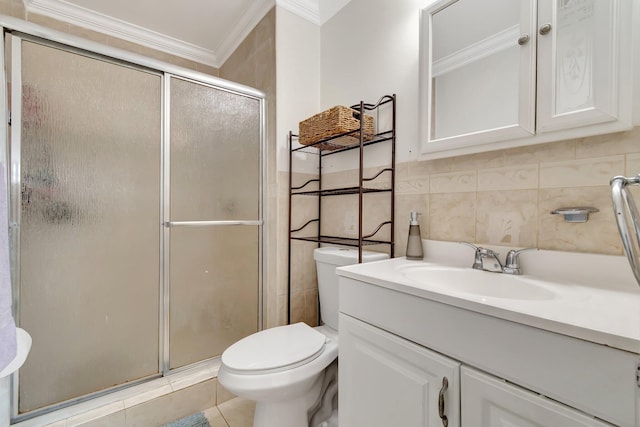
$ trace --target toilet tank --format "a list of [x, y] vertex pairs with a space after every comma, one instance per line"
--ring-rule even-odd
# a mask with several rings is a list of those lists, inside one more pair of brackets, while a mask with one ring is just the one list
[[[327, 247], [314, 249], [314, 259], [316, 263], [317, 273], [318, 287], [321, 315], [321, 319], [324, 324], [336, 330], [338, 329], [338, 277], [335, 271], [336, 267], [354, 264], [358, 263], [358, 250], [351, 248]], [[367, 262], [388, 259], [388, 255], [384, 253], [373, 252], [369, 251], [362, 251], [362, 263]]]

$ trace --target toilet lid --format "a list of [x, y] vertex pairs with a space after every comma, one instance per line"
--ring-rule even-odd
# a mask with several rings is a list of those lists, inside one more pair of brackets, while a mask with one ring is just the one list
[[226, 349], [222, 355], [222, 363], [233, 370], [240, 371], [254, 371], [271, 370], [297, 364], [316, 357], [324, 347], [326, 336], [302, 322], [295, 324], [277, 327], [258, 332], [240, 340]]

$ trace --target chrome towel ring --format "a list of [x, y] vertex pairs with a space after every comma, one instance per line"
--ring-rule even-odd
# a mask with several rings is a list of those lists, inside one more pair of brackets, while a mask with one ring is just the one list
[[[640, 260], [637, 253], [640, 249], [640, 215], [634, 200], [628, 189], [629, 185], [636, 185], [640, 184], [640, 175], [628, 178], [623, 176], [616, 176], [610, 181], [614, 213], [626, 255], [637, 282], [640, 287]], [[628, 222], [630, 218], [635, 232], [635, 236], [630, 233]]]

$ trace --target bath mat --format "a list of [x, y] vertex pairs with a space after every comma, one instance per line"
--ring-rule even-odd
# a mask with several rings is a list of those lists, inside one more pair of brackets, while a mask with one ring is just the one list
[[162, 427], [211, 427], [207, 419], [203, 413], [197, 413], [169, 423], [163, 425]]

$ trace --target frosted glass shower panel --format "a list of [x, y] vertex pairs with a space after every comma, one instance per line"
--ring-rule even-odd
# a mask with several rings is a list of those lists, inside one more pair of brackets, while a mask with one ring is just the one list
[[22, 95], [20, 281], [19, 324], [32, 335], [34, 344], [19, 377], [19, 404], [21, 413], [74, 398], [134, 380], [158, 374], [160, 250], [161, 80], [159, 75], [35, 43], [22, 41]]
[[170, 151], [171, 167], [171, 221], [212, 220], [259, 220], [260, 174], [260, 102], [256, 99], [219, 89], [188, 81], [172, 78], [171, 83], [171, 147]]
[[219, 355], [230, 345], [241, 338], [257, 331], [258, 325], [259, 278], [259, 226], [227, 226], [223, 227], [181, 227], [171, 229], [170, 282], [171, 307], [170, 312], [170, 368], [176, 368]]

